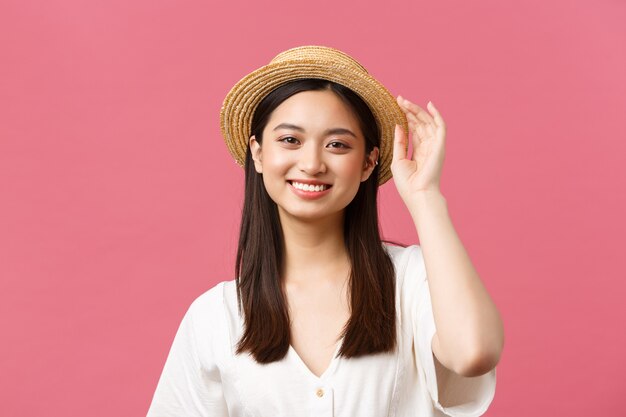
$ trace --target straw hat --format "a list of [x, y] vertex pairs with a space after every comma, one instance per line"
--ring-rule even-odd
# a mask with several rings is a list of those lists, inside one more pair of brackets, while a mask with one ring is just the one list
[[392, 177], [390, 167], [392, 160], [395, 123], [400, 125], [408, 133], [408, 126], [406, 116], [396, 101], [395, 97], [360, 64], [352, 57], [334, 48], [322, 46], [300, 46], [280, 53], [271, 60], [269, 64], [255, 70], [236, 83], [227, 95], [223, 103], [220, 114], [221, 131], [229, 151], [237, 164], [243, 167], [249, 138], [252, 134], [251, 123], [256, 107], [265, 96], [279, 86], [293, 80], [307, 78], [319, 78], [332, 81], [349, 88], [361, 97], [370, 108], [380, 128], [382, 136], [379, 148], [379, 186]]

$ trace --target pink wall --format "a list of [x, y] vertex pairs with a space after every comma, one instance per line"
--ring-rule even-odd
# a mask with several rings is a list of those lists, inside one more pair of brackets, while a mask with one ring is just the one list
[[[241, 76], [266, 63], [279, 51], [302, 44], [323, 44], [345, 50], [359, 60], [393, 92], [423, 104], [432, 99], [448, 124], [447, 152], [442, 183], [455, 227], [505, 319], [506, 345], [498, 373], [498, 389], [487, 416], [612, 416], [622, 413], [626, 342], [625, 272], [626, 154], [626, 5], [622, 2], [527, 1], [523, 2], [475, 1], [388, 1], [374, 8], [359, 2], [319, 1], [306, 5], [283, 2], [244, 4], [234, 1], [69, 1], [3, 0], [0, 11], [0, 416], [124, 416], [145, 415], [178, 323], [191, 300], [218, 282], [232, 279], [244, 172], [231, 161], [219, 132], [219, 110], [225, 94]], [[391, 181], [382, 188], [381, 213], [385, 236], [411, 243], [418, 241], [410, 219]]]

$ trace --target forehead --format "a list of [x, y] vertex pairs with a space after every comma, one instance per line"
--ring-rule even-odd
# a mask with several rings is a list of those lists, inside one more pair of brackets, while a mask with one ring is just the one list
[[267, 127], [272, 128], [276, 125], [286, 121], [295, 124], [313, 129], [318, 128], [335, 127], [350, 127], [358, 130], [358, 120], [351, 107], [333, 92], [328, 90], [320, 91], [305, 91], [297, 93], [287, 99], [274, 109], [269, 119]]

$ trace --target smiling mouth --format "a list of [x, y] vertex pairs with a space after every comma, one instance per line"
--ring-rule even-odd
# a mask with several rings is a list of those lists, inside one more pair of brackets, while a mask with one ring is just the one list
[[332, 187], [332, 185], [324, 184], [316, 184], [318, 185], [300, 183], [296, 181], [287, 181], [295, 188], [303, 191], [314, 192], [319, 192], [324, 191]]

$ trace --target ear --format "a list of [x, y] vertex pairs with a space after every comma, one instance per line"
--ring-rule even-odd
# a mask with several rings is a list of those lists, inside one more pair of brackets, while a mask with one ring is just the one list
[[365, 160], [361, 178], [361, 182], [366, 181], [370, 176], [376, 166], [376, 161], [378, 161], [379, 151], [378, 147], [374, 147], [371, 152], [367, 155]]
[[251, 153], [254, 163], [256, 172], [262, 175], [261, 146], [256, 139], [256, 138], [253, 134], [250, 138], [249, 143]]

